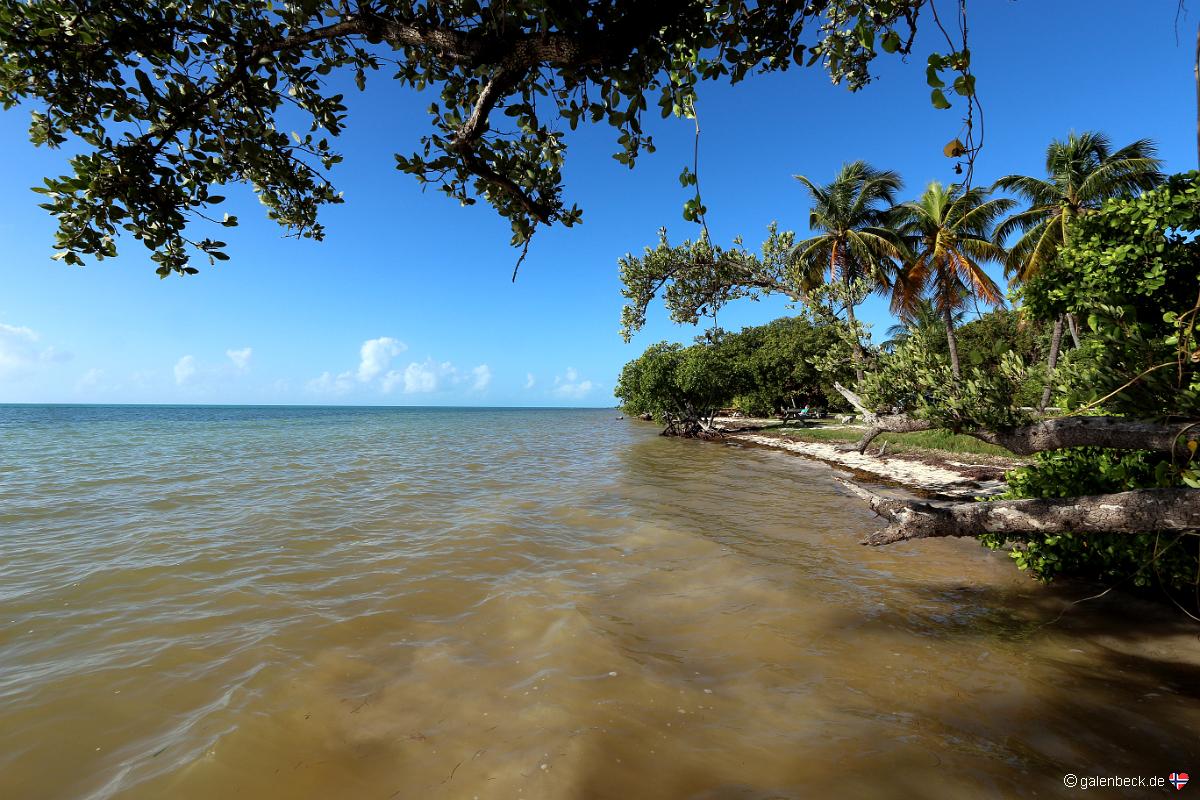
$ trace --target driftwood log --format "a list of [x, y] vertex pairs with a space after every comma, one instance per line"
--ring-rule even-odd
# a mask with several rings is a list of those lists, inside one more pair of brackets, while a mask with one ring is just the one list
[[[880, 545], [920, 538], [971, 536], [989, 532], [1004, 536], [1037, 533], [1111, 533], [1134, 534], [1158, 531], [1200, 531], [1200, 489], [1183, 488], [1147, 489], [1083, 497], [949, 503], [934, 503], [885, 497], [843, 479], [842, 484], [867, 502], [873, 510], [891, 523], [887, 527], [867, 537], [863, 544]], [[1200, 420], [1169, 423], [1109, 416], [1049, 418], [1027, 425], [995, 430], [965, 427], [955, 431], [1024, 455], [1064, 448], [1087, 446], [1171, 454], [1186, 459], [1191, 457], [1190, 441], [1200, 439]], [[878, 414], [870, 410], [859, 396], [839, 384], [834, 386], [863, 416], [868, 430], [854, 446], [861, 454], [880, 433], [931, 430], [941, 426], [901, 414]]]
[[1155, 531], [1177, 531], [1200, 530], [1200, 490], [1186, 488], [1146, 489], [1096, 496], [939, 504], [885, 497], [849, 481], [839, 479], [851, 492], [867, 501], [871, 509], [891, 523], [887, 527], [867, 537], [862, 544], [877, 546], [913, 539], [970, 536], [986, 533], [1005, 535], [1043, 532], [1110, 533], [1134, 534]]

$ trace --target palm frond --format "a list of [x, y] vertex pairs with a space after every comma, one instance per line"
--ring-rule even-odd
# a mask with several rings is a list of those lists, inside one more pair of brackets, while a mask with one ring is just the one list
[[1026, 200], [1032, 206], [1054, 205], [1060, 202], [1061, 198], [1058, 188], [1053, 183], [1029, 176], [1019, 175], [1009, 175], [999, 179], [993, 184], [993, 188], [1014, 193]]
[[1016, 201], [1008, 198], [993, 198], [979, 203], [973, 207], [964, 205], [965, 211], [957, 222], [958, 229], [975, 233], [985, 238], [992, 238], [997, 222], [1017, 205]]
[[1059, 205], [1034, 207], [1010, 216], [996, 227], [993, 237], [994, 241], [1000, 244], [1006, 241], [1012, 233], [1017, 232], [1024, 234], [1035, 228], [1047, 223], [1061, 215], [1062, 210]]

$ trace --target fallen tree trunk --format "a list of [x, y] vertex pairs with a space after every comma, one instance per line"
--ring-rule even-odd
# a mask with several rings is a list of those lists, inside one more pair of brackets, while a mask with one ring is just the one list
[[971, 536], [986, 533], [1005, 535], [1036, 533], [1111, 533], [1134, 534], [1158, 531], [1184, 531], [1200, 529], [1200, 490], [1187, 488], [1147, 489], [1086, 497], [955, 503], [938, 505], [920, 501], [883, 497], [845, 479], [839, 481], [852, 492], [867, 501], [873, 511], [891, 522], [889, 526], [867, 537], [863, 544], [878, 546], [912, 539]]
[[[1005, 448], [1017, 455], [1030, 455], [1042, 451], [1074, 447], [1091, 446], [1122, 450], [1141, 450], [1166, 453], [1187, 453], [1187, 440], [1200, 438], [1200, 421], [1165, 423], [1111, 416], [1080, 416], [1048, 419], [1028, 425], [994, 430], [966, 427], [954, 431]], [[863, 414], [868, 429], [855, 446], [860, 454], [879, 434], [887, 432], [912, 432], [943, 427], [902, 414], [880, 415], [869, 410], [859, 396], [839, 384], [834, 387]]]

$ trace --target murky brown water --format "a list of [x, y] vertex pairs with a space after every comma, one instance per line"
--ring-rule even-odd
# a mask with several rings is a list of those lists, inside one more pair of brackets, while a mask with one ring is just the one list
[[1200, 646], [1196, 629], [1153, 607], [1112, 595], [1053, 620], [1085, 587], [1044, 589], [970, 542], [929, 542], [871, 551], [856, 542], [874, 522], [859, 501], [839, 494], [826, 467], [764, 450], [665, 440], [611, 412], [228, 409], [7, 409], [0, 415], [0, 798], [558, 798], [1060, 797], [1063, 773], [1150, 776], [1190, 770], [1200, 779]]

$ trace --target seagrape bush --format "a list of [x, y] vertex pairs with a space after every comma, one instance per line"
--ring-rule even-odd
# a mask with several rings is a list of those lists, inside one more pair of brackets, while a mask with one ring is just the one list
[[[1102, 210], [1075, 219], [1061, 257], [1026, 285], [1027, 311], [1045, 321], [1067, 312], [1086, 322], [1084, 345], [1058, 370], [1058, 403], [1077, 413], [1106, 413], [1167, 420], [1200, 415], [1200, 356], [1196, 328], [1200, 297], [1200, 173], [1173, 176], [1160, 187], [1135, 198], [1108, 201]], [[1036, 535], [1005, 542], [987, 534], [980, 538], [987, 547], [1008, 549], [1019, 567], [1044, 580], [1066, 573], [1107, 580], [1124, 580], [1141, 587], [1156, 586], [1196, 604], [1200, 583], [1200, 536], [1149, 532], [1138, 535]], [[1009, 473], [1008, 499], [1080, 496], [1155, 487], [1200, 486], [1194, 448], [1174, 456], [1079, 448], [1040, 453], [1031, 465]]]
[[[1128, 582], [1132, 586], [1145, 588], [1156, 586], [1178, 594], [1194, 592], [1200, 563], [1197, 559], [1196, 535], [1174, 532], [1167, 534], [1082, 534], [1068, 533], [1007, 538], [985, 533], [978, 538], [990, 549], [1007, 549], [1018, 567], [1045, 582], [1063, 573], [1108, 582]], [[1047, 498], [1095, 495], [1143, 488], [1179, 486], [1180, 478], [1171, 470], [1169, 461], [1147, 453], [1114, 451], [1097, 448], [1074, 448], [1038, 453], [1032, 465], [1008, 472], [1009, 491], [996, 499]]]
[[1003, 351], [994, 365], [969, 367], [958, 380], [953, 375], [946, 355], [933, 344], [941, 338], [939, 334], [915, 330], [891, 355], [883, 359], [877, 369], [865, 376], [860, 389], [877, 414], [902, 413], [954, 431], [980, 427], [994, 428], [1022, 424], [1030, 419], [1030, 413], [1021, 410], [1022, 399], [1030, 394], [1028, 370], [1021, 356], [1012, 350]]
[[1200, 356], [1196, 339], [1197, 311], [1200, 300], [1200, 250], [1195, 239], [1200, 227], [1200, 172], [1172, 176], [1161, 186], [1134, 198], [1108, 201], [1100, 212], [1081, 216], [1070, 225], [1068, 241], [1059, 258], [1027, 283], [1025, 294], [1027, 308], [1034, 317], [1049, 321], [1066, 312], [1076, 315], [1090, 332], [1084, 354], [1074, 359], [1075, 367], [1061, 371], [1060, 400], [1072, 407], [1102, 403], [1108, 411], [1146, 417], [1195, 417], [1200, 411]]

